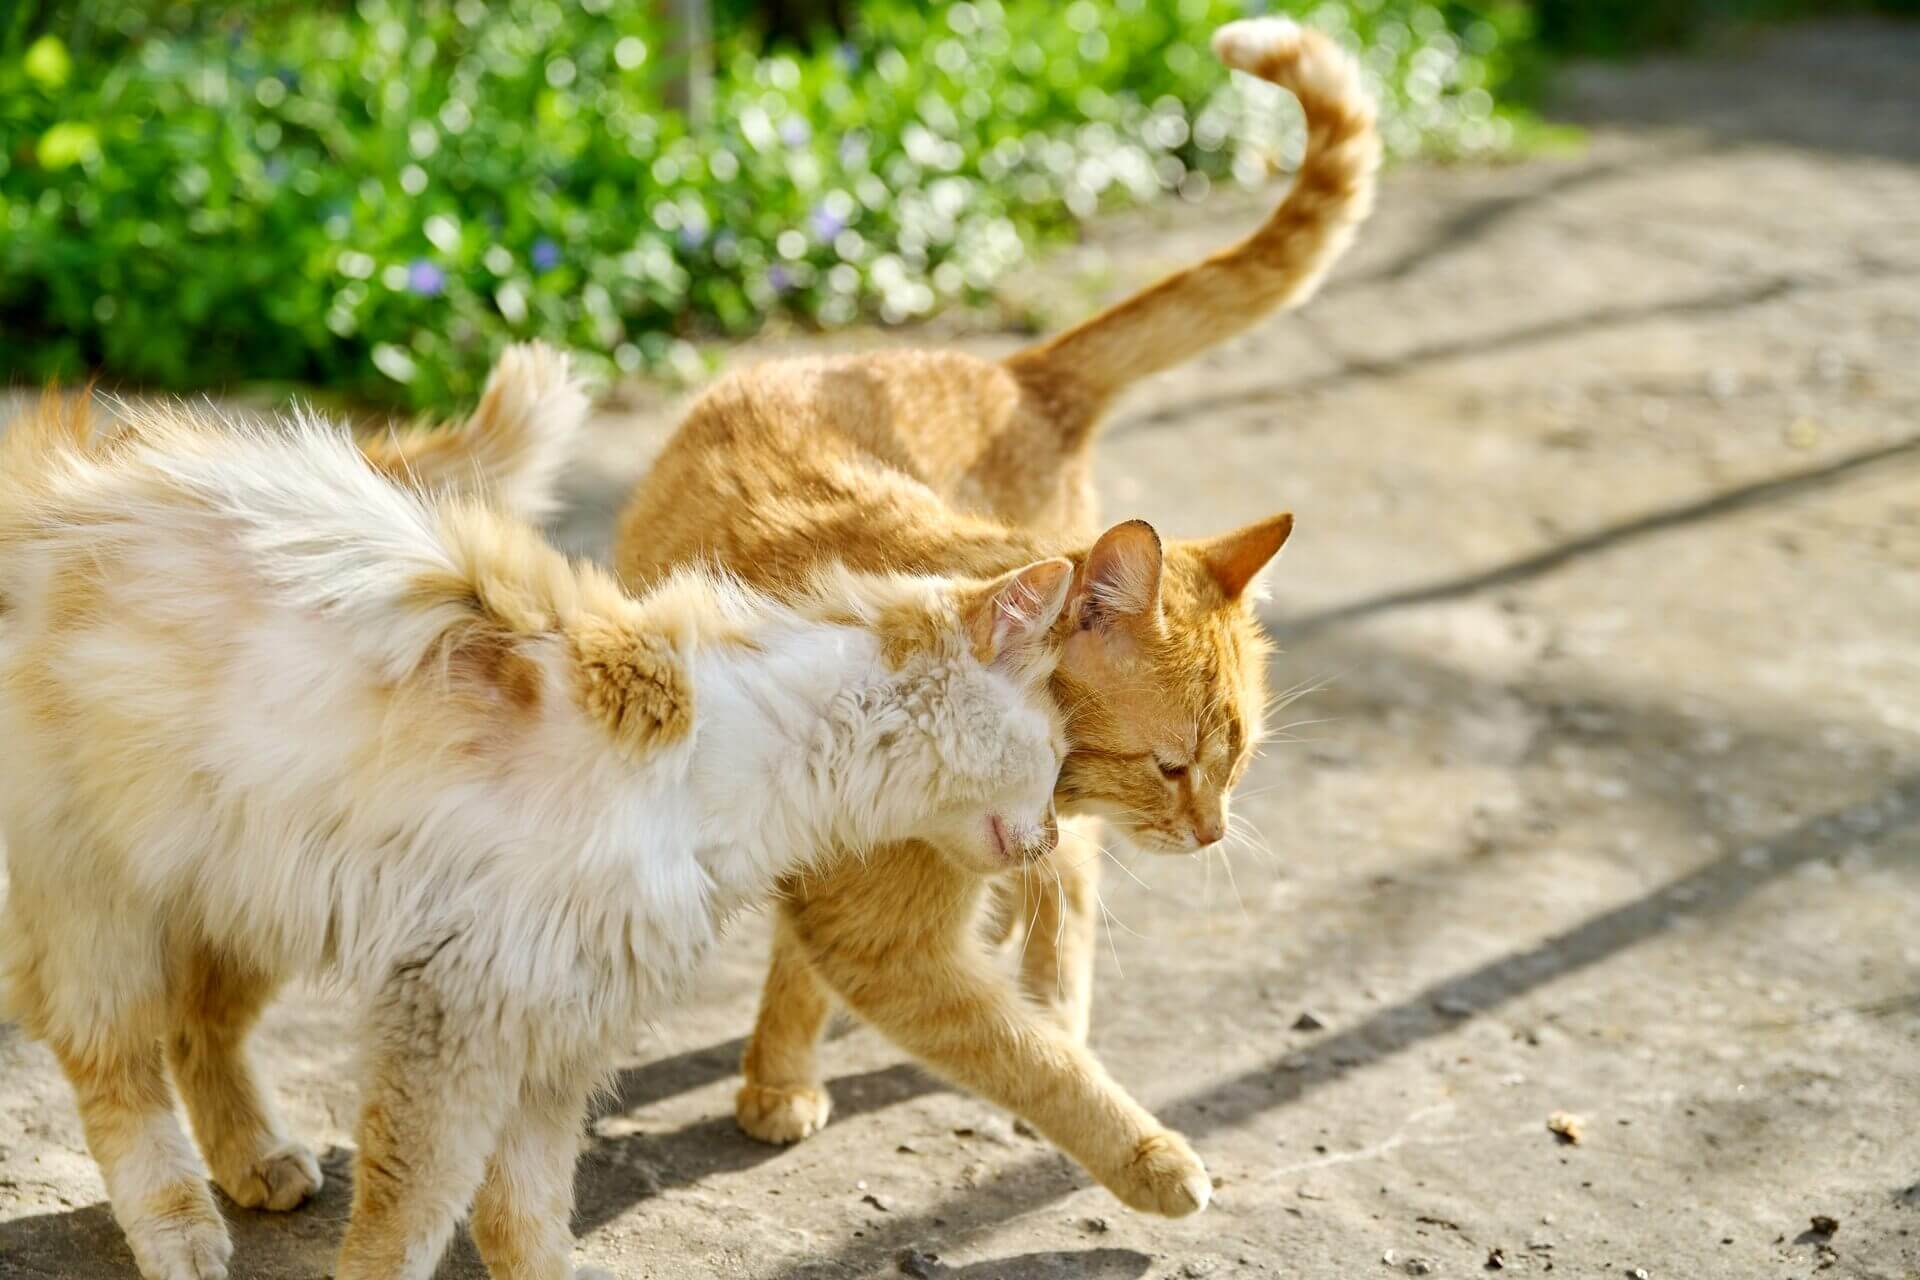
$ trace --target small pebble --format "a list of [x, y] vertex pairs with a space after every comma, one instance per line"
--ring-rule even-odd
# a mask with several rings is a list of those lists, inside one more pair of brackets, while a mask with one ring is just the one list
[[1291, 1026], [1292, 1031], [1310, 1032], [1323, 1030], [1327, 1024], [1310, 1010], [1301, 1012]]
[[1578, 1145], [1584, 1137], [1584, 1122], [1581, 1117], [1565, 1111], [1556, 1111], [1551, 1113], [1547, 1121], [1547, 1128], [1563, 1143], [1569, 1145]]

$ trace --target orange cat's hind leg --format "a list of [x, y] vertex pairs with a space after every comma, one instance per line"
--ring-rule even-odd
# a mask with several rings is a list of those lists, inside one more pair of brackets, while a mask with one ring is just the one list
[[274, 981], [204, 947], [184, 948], [176, 961], [170, 993], [170, 1033], [167, 1040], [168, 1060], [202, 1150], [220, 1188], [240, 1206], [281, 1211], [296, 1208], [321, 1187], [323, 1176], [309, 1149], [288, 1138], [269, 1097], [257, 1081], [246, 1051], [246, 1037], [275, 989]]
[[744, 1083], [736, 1098], [736, 1118], [743, 1131], [761, 1141], [783, 1145], [801, 1140], [824, 1127], [831, 1110], [831, 1100], [820, 1079], [816, 1049], [832, 1009], [828, 990], [817, 977], [803, 947], [794, 936], [783, 907], [777, 914], [769, 968], [756, 1024], [743, 1058]]

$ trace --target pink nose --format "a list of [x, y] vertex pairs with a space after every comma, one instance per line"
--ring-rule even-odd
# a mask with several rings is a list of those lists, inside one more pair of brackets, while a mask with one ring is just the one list
[[1196, 819], [1192, 826], [1193, 834], [1198, 844], [1202, 847], [1212, 846], [1224, 838], [1224, 826], [1217, 820], [1211, 822]]

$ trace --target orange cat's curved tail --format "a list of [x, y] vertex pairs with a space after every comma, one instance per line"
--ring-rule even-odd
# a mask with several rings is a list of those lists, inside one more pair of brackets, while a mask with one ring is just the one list
[[1022, 382], [1046, 391], [1048, 401], [1084, 401], [1081, 423], [1087, 430], [1108, 399], [1132, 382], [1175, 365], [1245, 329], [1274, 310], [1306, 301], [1371, 209], [1380, 149], [1373, 102], [1362, 86], [1358, 64], [1329, 37], [1283, 18], [1267, 17], [1232, 22], [1215, 32], [1213, 49], [1225, 64], [1282, 86], [1299, 99], [1306, 121], [1308, 142], [1293, 186], [1267, 222], [1243, 241], [1161, 281], [1070, 330], [1009, 357], [1008, 366]]

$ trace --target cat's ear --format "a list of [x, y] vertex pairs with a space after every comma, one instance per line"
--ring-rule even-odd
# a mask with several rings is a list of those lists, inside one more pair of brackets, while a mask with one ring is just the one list
[[976, 589], [963, 603], [963, 620], [974, 655], [983, 663], [992, 663], [1045, 637], [1064, 606], [1072, 578], [1073, 562], [1062, 557], [1037, 562], [1006, 574]]
[[1229, 600], [1239, 600], [1289, 538], [1293, 525], [1292, 513], [1282, 513], [1192, 545], [1202, 562]]
[[1109, 629], [1123, 622], [1152, 620], [1159, 614], [1163, 556], [1160, 538], [1151, 525], [1141, 520], [1129, 520], [1106, 530], [1090, 549], [1072, 604], [1077, 629]]

